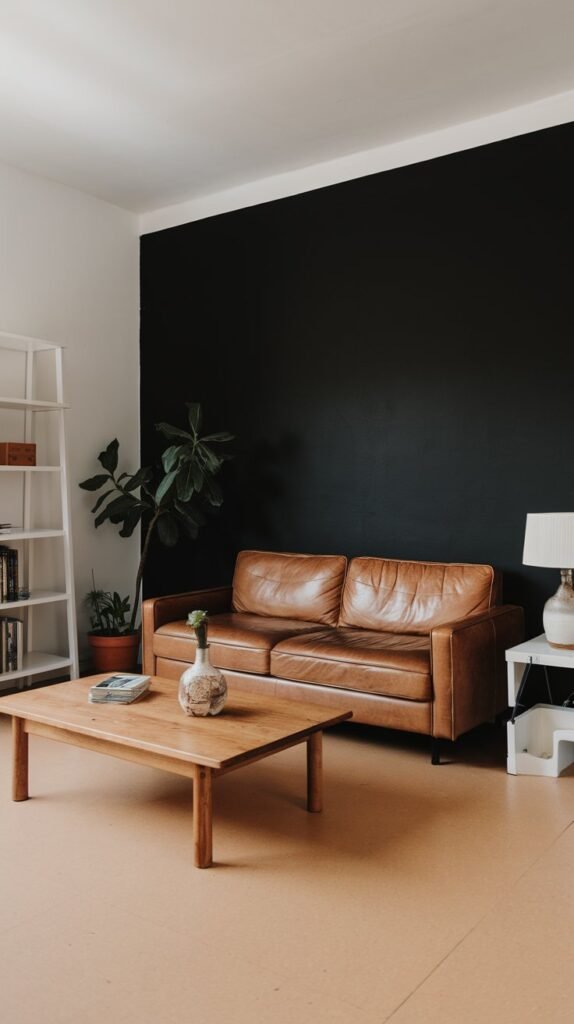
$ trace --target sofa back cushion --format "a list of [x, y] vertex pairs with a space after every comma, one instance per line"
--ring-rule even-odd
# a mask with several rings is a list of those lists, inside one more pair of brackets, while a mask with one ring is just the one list
[[339, 616], [342, 591], [346, 568], [346, 558], [342, 556], [309, 555], [253, 551], [241, 551], [237, 558], [233, 582], [232, 606], [234, 611], [336, 625]]
[[496, 574], [493, 568], [487, 565], [429, 563], [361, 557], [350, 562], [343, 594], [340, 625], [399, 633], [426, 634], [439, 625], [485, 611], [496, 603], [498, 591]]

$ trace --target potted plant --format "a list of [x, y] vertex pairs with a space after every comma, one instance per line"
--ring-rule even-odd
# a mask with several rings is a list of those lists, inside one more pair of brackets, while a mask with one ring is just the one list
[[[171, 443], [162, 453], [159, 467], [142, 467], [132, 474], [125, 471], [118, 473], [119, 443], [115, 438], [97, 457], [104, 472], [80, 482], [79, 487], [92, 492], [103, 490], [91, 511], [95, 516], [94, 524], [96, 529], [107, 520], [119, 527], [120, 537], [130, 537], [140, 522], [142, 526], [142, 548], [135, 581], [131, 614], [126, 629], [107, 637], [95, 610], [96, 627], [91, 630], [90, 644], [96, 635], [103, 641], [131, 636], [135, 650], [127, 670], [135, 669], [140, 630], [136, 627], [142, 579], [152, 537], [156, 531], [160, 541], [167, 546], [174, 546], [183, 534], [195, 540], [205, 520], [205, 511], [222, 505], [222, 492], [217, 478], [224, 462], [231, 457], [225, 447], [234, 437], [225, 431], [201, 436], [202, 412], [200, 403], [186, 403], [189, 429], [184, 429], [162, 422], [154, 426]], [[109, 610], [109, 603], [100, 601], [99, 607]], [[113, 666], [116, 670], [120, 668], [116, 660]], [[119, 598], [120, 605], [128, 600]], [[101, 620], [106, 625], [104, 615]]]
[[100, 590], [96, 587], [92, 570], [92, 588], [85, 597], [85, 603], [90, 612], [91, 630], [88, 635], [94, 669], [98, 672], [104, 672], [112, 670], [134, 670], [136, 662], [139, 644], [139, 633], [129, 631], [129, 624], [126, 618], [130, 612], [130, 596], [123, 598], [118, 593]]

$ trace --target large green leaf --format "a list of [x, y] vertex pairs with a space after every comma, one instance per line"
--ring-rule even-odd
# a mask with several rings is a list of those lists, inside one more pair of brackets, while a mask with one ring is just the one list
[[193, 432], [196, 434], [200, 430], [202, 419], [201, 403], [196, 402], [186, 404], [188, 411], [188, 419]]
[[95, 504], [91, 510], [92, 513], [96, 513], [98, 509], [109, 496], [114, 493], [114, 489], [110, 489], [105, 492], [99, 496]]
[[198, 493], [202, 490], [204, 482], [204, 474], [202, 468], [195, 459], [190, 462], [194, 488]]
[[95, 528], [98, 528], [102, 523], [106, 521], [109, 517], [107, 510], [105, 510], [97, 516], [94, 521]]
[[171, 472], [167, 473], [161, 481], [156, 491], [155, 498], [156, 503], [159, 505], [170, 489], [177, 476], [177, 470], [172, 470]]
[[165, 472], [170, 472], [175, 466], [178, 460], [179, 454], [184, 451], [187, 446], [185, 445], [172, 445], [163, 452], [162, 458], [162, 462]]
[[88, 479], [87, 479], [79, 484], [80, 488], [90, 491], [94, 491], [98, 489], [110, 480], [110, 474], [100, 474]]
[[165, 514], [158, 519], [157, 526], [159, 539], [165, 546], [170, 547], [174, 546], [179, 538], [179, 529], [176, 519], [170, 514]]
[[103, 523], [107, 519], [111, 519], [112, 522], [121, 522], [126, 515], [134, 506], [139, 504], [133, 496], [123, 495], [109, 503], [95, 519], [95, 526], [97, 527]]
[[212, 475], [218, 472], [222, 464], [222, 461], [207, 445], [201, 444], [201, 454], [204, 459], [206, 467]]
[[98, 460], [105, 470], [106, 469], [109, 473], [113, 474], [117, 468], [118, 462], [118, 455], [119, 443], [117, 439], [114, 439], [107, 447], [104, 451], [100, 452], [98, 456]]
[[152, 475], [152, 470], [148, 467], [141, 467], [124, 486], [128, 492], [134, 491], [150, 480]]
[[121, 537], [130, 537], [139, 523], [145, 508], [141, 507], [138, 507], [128, 513], [125, 517], [123, 527], [119, 532]]
[[187, 432], [163, 422], [155, 424], [156, 429], [168, 438], [179, 439], [189, 442], [193, 441], [192, 435]]
[[187, 463], [180, 470], [177, 477], [177, 495], [181, 502], [189, 502], [194, 492], [193, 473], [193, 463]]
[[229, 433], [225, 432], [220, 432], [209, 435], [205, 435], [202, 439], [203, 442], [218, 443], [230, 443], [235, 439], [233, 435]]

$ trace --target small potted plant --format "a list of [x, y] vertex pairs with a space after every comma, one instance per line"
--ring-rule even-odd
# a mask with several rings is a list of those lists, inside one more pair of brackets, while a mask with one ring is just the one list
[[[118, 527], [121, 537], [130, 537], [141, 522], [143, 543], [135, 581], [133, 602], [118, 597], [117, 605], [111, 593], [111, 606], [120, 608], [128, 604], [125, 614], [131, 613], [126, 628], [115, 619], [112, 626], [113, 632], [101, 629], [96, 606], [90, 598], [96, 621], [90, 641], [98, 634], [98, 646], [111, 646], [117, 651], [112, 657], [114, 670], [121, 670], [117, 658], [118, 640], [129, 645], [128, 636], [132, 637], [132, 660], [126, 671], [135, 670], [139, 645], [139, 629], [137, 624], [142, 578], [153, 535], [157, 532], [159, 540], [168, 547], [174, 546], [182, 535], [194, 540], [205, 521], [205, 511], [219, 507], [223, 501], [221, 489], [217, 478], [225, 461], [231, 457], [224, 447], [234, 436], [225, 432], [201, 435], [202, 412], [200, 403], [187, 403], [188, 430], [165, 423], [156, 424], [156, 428], [170, 443], [163, 452], [159, 466], [139, 468], [135, 473], [118, 472], [119, 442], [115, 438], [97, 457], [103, 471], [79, 484], [82, 489], [93, 492], [103, 490], [91, 510], [95, 517], [94, 524], [96, 529], [107, 520]], [[110, 601], [98, 599], [98, 607], [110, 610]], [[97, 593], [110, 596], [108, 590]], [[107, 626], [105, 615], [100, 620]]]
[[98, 672], [117, 671], [133, 671], [137, 662], [139, 642], [139, 633], [129, 630], [129, 624], [126, 619], [130, 612], [130, 597], [122, 598], [119, 593], [106, 591], [96, 588], [93, 571], [92, 572], [92, 588], [86, 595], [85, 602], [90, 614], [91, 629], [88, 634], [88, 638], [94, 670]]

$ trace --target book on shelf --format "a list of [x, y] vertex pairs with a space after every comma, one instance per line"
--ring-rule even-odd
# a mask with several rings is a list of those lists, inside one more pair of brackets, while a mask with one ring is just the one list
[[22, 670], [24, 646], [23, 639], [23, 621], [14, 617], [2, 616], [0, 620], [0, 672], [5, 673]]
[[120, 703], [125, 704], [133, 702], [147, 692], [150, 682], [150, 676], [126, 673], [115, 673], [95, 684], [90, 688], [88, 698], [91, 703]]
[[0, 548], [0, 603], [17, 600], [19, 588], [18, 559], [18, 550], [2, 545]]

